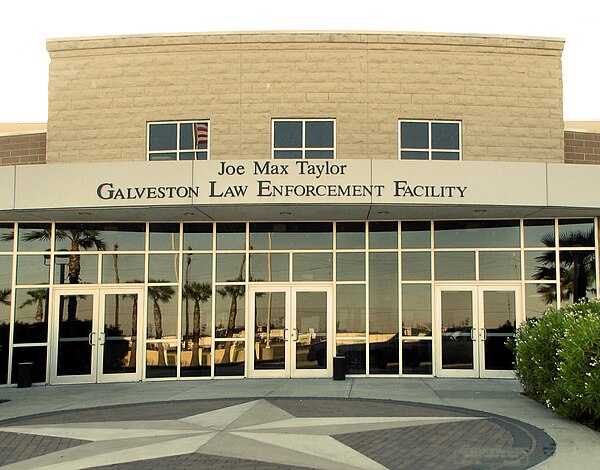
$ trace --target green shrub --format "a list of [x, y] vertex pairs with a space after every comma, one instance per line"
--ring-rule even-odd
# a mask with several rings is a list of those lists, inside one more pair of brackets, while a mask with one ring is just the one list
[[580, 302], [557, 310], [548, 310], [542, 318], [528, 321], [518, 328], [514, 342], [516, 375], [520, 380], [527, 395], [547, 405], [562, 415], [585, 423], [596, 428], [600, 428], [600, 300]]

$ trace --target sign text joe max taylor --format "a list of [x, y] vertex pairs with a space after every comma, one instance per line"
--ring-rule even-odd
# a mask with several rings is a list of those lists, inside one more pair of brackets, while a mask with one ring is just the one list
[[[257, 176], [253, 190], [256, 196], [261, 198], [292, 197], [362, 197], [366, 196], [381, 197], [389, 190], [396, 198], [464, 198], [468, 187], [455, 185], [440, 185], [410, 184], [408, 180], [394, 180], [391, 189], [382, 184], [345, 184], [319, 183], [322, 176], [340, 177], [343, 181], [347, 174], [348, 165], [325, 161], [319, 164], [305, 159], [286, 163], [267, 161], [254, 161], [246, 163], [229, 164], [225, 161], [221, 161], [214, 179], [209, 179], [205, 188], [198, 186], [144, 186], [120, 187], [111, 182], [102, 182], [96, 189], [97, 196], [103, 200], [168, 199], [177, 199], [195, 197], [200, 197], [202, 188], [210, 198], [243, 198], [251, 193], [249, 185], [228, 184], [227, 179], [248, 174]], [[276, 175], [297, 176], [306, 176], [314, 178], [314, 183], [292, 183], [287, 184], [275, 183], [267, 177]]]

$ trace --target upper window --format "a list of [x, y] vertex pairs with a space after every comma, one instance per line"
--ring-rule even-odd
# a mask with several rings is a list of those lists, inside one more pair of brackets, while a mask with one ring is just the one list
[[459, 121], [433, 121], [399, 120], [399, 159], [422, 160], [461, 160], [461, 126]]
[[335, 158], [335, 120], [331, 119], [286, 119], [284, 120], [273, 120], [273, 128], [272, 132], [273, 140], [273, 158], [278, 159], [331, 159]]
[[184, 122], [156, 122], [148, 123], [148, 160], [155, 161], [194, 160], [207, 160], [209, 153], [209, 121], [186, 121]]

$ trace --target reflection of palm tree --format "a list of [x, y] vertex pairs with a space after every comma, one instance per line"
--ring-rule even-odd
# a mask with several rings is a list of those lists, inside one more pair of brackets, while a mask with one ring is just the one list
[[199, 345], [201, 322], [201, 311], [200, 304], [207, 301], [212, 296], [212, 287], [210, 283], [203, 283], [193, 282], [183, 286], [183, 295], [186, 300], [191, 300], [194, 302], [193, 325], [193, 346], [190, 366], [199, 366]]
[[[222, 298], [229, 297], [231, 298], [230, 310], [228, 318], [228, 322], [225, 334], [225, 338], [233, 338], [238, 309], [238, 298], [243, 297], [245, 293], [245, 285], [229, 285], [221, 287], [217, 291]], [[223, 362], [229, 362], [230, 358], [231, 341], [227, 341], [225, 344], [225, 348]], [[243, 278], [240, 277], [230, 282], [241, 282]]]
[[48, 292], [47, 289], [39, 289], [31, 291], [26, 291], [30, 298], [21, 304], [19, 308], [23, 308], [30, 305], [36, 304], [37, 306], [36, 314], [34, 318], [35, 322], [40, 322], [44, 321], [44, 311], [45, 313], [44, 303], [47, 299]]
[[[595, 245], [593, 228], [586, 231], [577, 231], [561, 233], [559, 237], [559, 243], [562, 248], [560, 252], [560, 277], [556, 282], [560, 282], [561, 296], [564, 300], [570, 298], [576, 301], [587, 297], [588, 288], [594, 285], [595, 273], [595, 256], [593, 251], [588, 250], [582, 251], [572, 250], [568, 248], [592, 247]], [[533, 278], [537, 280], [554, 280], [556, 276], [556, 258], [555, 251], [550, 250], [535, 258], [538, 264]], [[544, 300], [548, 305], [556, 300], [556, 288], [555, 283], [543, 284], [538, 287], [538, 293], [542, 294]], [[554, 234], [549, 234], [541, 238], [545, 246], [552, 247], [556, 246]]]
[[[175, 291], [171, 286], [148, 286], [148, 296], [153, 302], [153, 313], [155, 329], [155, 339], [161, 339], [163, 334], [162, 321], [162, 313], [160, 307], [160, 303], [168, 303], [175, 292]], [[166, 363], [164, 355], [164, 347], [162, 343], [158, 343], [158, 366], [166, 366]], [[150, 281], [153, 282], [162, 282], [160, 281]]]
[[3, 305], [10, 306], [10, 301], [11, 289], [7, 288], [5, 289], [0, 289], [0, 304]]

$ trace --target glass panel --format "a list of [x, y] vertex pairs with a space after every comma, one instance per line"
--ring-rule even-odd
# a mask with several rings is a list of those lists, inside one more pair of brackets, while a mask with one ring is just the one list
[[596, 277], [595, 272], [595, 255], [594, 251], [582, 250], [561, 250], [559, 253], [560, 260], [561, 288], [561, 305], [569, 304], [580, 300], [586, 298], [590, 299], [595, 297], [595, 281]]
[[516, 315], [515, 310], [516, 306], [515, 291], [483, 291], [483, 299], [485, 338], [484, 349], [485, 365], [485, 369], [490, 370], [513, 370], [514, 355], [506, 345], [506, 341], [514, 335], [516, 324]]
[[539, 284], [525, 284], [525, 293], [526, 315], [527, 318], [540, 318], [549, 307], [556, 308], [556, 283], [541, 283]]
[[520, 228], [518, 220], [484, 220], [480, 221], [435, 221], [435, 248], [471, 248], [520, 247]]
[[148, 342], [146, 345], [146, 378], [153, 378], [176, 377], [177, 373], [177, 345], [174, 343], [166, 343], [160, 342], [156, 343]]
[[12, 256], [0, 256], [0, 384], [7, 384], [9, 343], [10, 333], [11, 303], [11, 264]]
[[431, 284], [404, 284], [402, 287], [402, 331], [404, 336], [431, 336], [432, 332]]
[[594, 228], [593, 219], [559, 219], [559, 243], [560, 247], [595, 247]]
[[429, 221], [422, 222], [420, 221], [415, 221], [411, 222], [401, 222], [401, 245], [403, 249], [427, 248], [431, 248], [431, 225]]
[[305, 158], [308, 159], [333, 159], [334, 155], [333, 150], [306, 150], [305, 153]]
[[219, 223], [217, 226], [217, 250], [244, 250], [246, 245], [246, 225], [243, 223]]
[[453, 161], [460, 160], [460, 156], [459, 152], [445, 152], [435, 151], [433, 152], [432, 153], [432, 160], [434, 160], [441, 161], [439, 160]]
[[402, 276], [402, 280], [406, 281], [409, 280], [431, 280], [431, 252], [403, 252], [401, 256]]
[[360, 284], [358, 285], [337, 285], [337, 291], [336, 314], [336, 328], [338, 340], [341, 337], [364, 336], [366, 331], [366, 289], [365, 285]]
[[197, 146], [195, 145], [194, 130], [194, 123], [180, 123], [179, 126], [180, 127], [179, 132], [180, 140], [179, 145], [179, 149], [184, 150], [189, 149], [193, 149]]
[[266, 253], [256, 254], [250, 254], [250, 282], [265, 282], [282, 281], [284, 282], [289, 280], [289, 254], [285, 253]]
[[346, 360], [346, 373], [351, 374], [366, 374], [366, 344], [364, 340], [337, 340], [336, 355], [339, 356], [345, 356]]
[[54, 284], [63, 284], [67, 283], [76, 284], [96, 284], [98, 280], [98, 256], [94, 254], [87, 255], [83, 254], [74, 254], [72, 255], [55, 255], [54, 262]]
[[50, 255], [17, 255], [17, 269], [16, 280], [17, 284], [49, 284], [49, 271]]
[[149, 124], [149, 151], [172, 150], [177, 150], [177, 123], [162, 123], [160, 124]]
[[149, 245], [149, 250], [163, 250], [172, 251], [179, 250], [179, 243], [180, 225], [173, 223], [166, 224], [160, 223], [162, 224], [150, 224]]
[[17, 383], [18, 379], [19, 363], [33, 363], [32, 380], [35, 383], [41, 383], [46, 382], [47, 346], [36, 346], [34, 347], [17, 347], [13, 348], [12, 361], [12, 366], [11, 383]]
[[186, 377], [205, 376], [210, 376], [211, 370], [211, 349], [212, 335], [211, 322], [212, 314], [211, 307], [212, 287], [210, 283], [210, 277], [203, 282], [192, 281], [185, 284], [182, 291], [182, 323], [181, 327], [182, 337], [181, 375]]
[[187, 223], [183, 225], [183, 250], [212, 250], [212, 245], [213, 223]]
[[103, 224], [93, 224], [63, 223], [61, 224], [56, 224], [55, 249], [58, 251], [94, 251], [106, 249], [106, 245], [104, 240], [102, 230]]
[[148, 257], [148, 281], [152, 283], [156, 283], [179, 282], [179, 254], [150, 254]]
[[18, 236], [17, 247], [18, 251], [48, 251], [50, 248], [51, 228], [51, 224], [36, 224], [20, 223], [18, 229]]
[[10, 289], [12, 284], [12, 261], [13, 257], [10, 255], [0, 256], [0, 292], [4, 289]]
[[254, 368], [258, 370], [284, 370], [286, 365], [286, 341], [285, 334], [287, 326], [286, 323], [286, 292], [255, 292], [255, 321], [254, 330], [255, 334], [254, 361]]
[[401, 159], [410, 160], [429, 160], [429, 152], [427, 151], [401, 151], [400, 155]]
[[302, 148], [302, 121], [289, 121], [285, 120], [283, 121], [274, 121], [274, 148]]
[[104, 223], [102, 224], [85, 224], [89, 231], [93, 229], [99, 231], [98, 236], [103, 242], [107, 251], [145, 251], [145, 239], [146, 225], [142, 223]]
[[147, 313], [147, 339], [156, 339], [177, 338], [177, 295], [174, 287], [170, 286], [148, 286]]
[[365, 224], [362, 222], [338, 222], [336, 225], [336, 241], [337, 249], [360, 249], [365, 248]]
[[365, 281], [365, 253], [359, 253], [353, 252], [349, 253], [337, 252], [336, 269], [337, 281]]
[[13, 251], [14, 228], [14, 224], [10, 223], [0, 223], [0, 252], [8, 252]]
[[144, 279], [144, 255], [140, 254], [139, 255], [121, 254], [116, 253], [112, 254], [102, 255], [102, 283], [109, 283], [107, 284], [132, 282], [141, 283]]
[[149, 160], [152, 161], [173, 161], [177, 160], [177, 153], [173, 152], [169, 153], [154, 153], [149, 155]]
[[441, 323], [442, 345], [442, 369], [474, 369], [473, 344], [471, 337], [473, 323], [473, 297], [471, 291], [443, 291], [441, 294]]
[[398, 222], [369, 222], [369, 245], [371, 249], [384, 248], [397, 248], [398, 242]]
[[216, 280], [222, 282], [237, 282], [245, 280], [245, 260], [246, 258], [244, 253], [218, 253], [216, 256]]
[[475, 253], [470, 251], [466, 252], [439, 252], [435, 253], [435, 280], [475, 280]]
[[135, 373], [137, 366], [137, 349], [138, 343], [137, 339], [138, 309], [139, 301], [137, 294], [105, 294], [104, 324], [105, 343], [103, 347], [103, 368], [102, 373], [106, 374], [123, 373]]
[[495, 252], [489, 251], [481, 251], [479, 254], [479, 278], [482, 280], [521, 280], [521, 267], [520, 252], [516, 251], [499, 251]]
[[425, 374], [430, 375], [433, 373], [432, 366], [432, 341], [423, 339], [421, 340], [413, 339], [415, 340], [402, 340], [402, 374]]
[[551, 247], [555, 246], [555, 227], [553, 219], [549, 219], [545, 220], [524, 220], [524, 239], [525, 247]]
[[274, 159], [293, 159], [297, 160], [302, 159], [302, 151], [300, 150], [275, 150], [274, 153]]
[[16, 289], [15, 306], [14, 343], [43, 343], [47, 342], [48, 320], [48, 289], [25, 289]]
[[[295, 348], [297, 369], [325, 369], [327, 366], [326, 356], [328, 335], [327, 320], [327, 310], [328, 306], [327, 297], [327, 292], [296, 292], [296, 322], [295, 327], [297, 331], [297, 340], [293, 343]], [[325, 361], [318, 359], [324, 356], [321, 354], [315, 354], [315, 348], [325, 351]]]
[[369, 263], [370, 267], [369, 280], [369, 313], [370, 373], [377, 374], [389, 373], [398, 374], [399, 370], [398, 331], [399, 327], [398, 304], [398, 262], [397, 253], [370, 253]]
[[556, 280], [556, 253], [554, 250], [550, 251], [525, 251], [525, 277], [529, 280]]
[[333, 277], [332, 274], [333, 270], [332, 261], [332, 253], [294, 253], [293, 258], [293, 281], [331, 281]]
[[245, 372], [245, 341], [219, 341], [215, 343], [215, 376], [243, 376]]
[[322, 223], [250, 223], [250, 241], [251, 249], [258, 250], [293, 250], [316, 249], [332, 249], [333, 245], [333, 224], [328, 222]]
[[212, 283], [212, 255], [209, 253], [183, 253], [183, 280], [185, 284], [189, 284], [191, 282], [208, 283]]
[[215, 323], [215, 336], [218, 338], [243, 338], [245, 335], [245, 300], [244, 302], [245, 288], [243, 285], [230, 285], [226, 286], [221, 286], [217, 288]]
[[431, 125], [431, 133], [432, 149], [459, 149], [459, 132], [460, 128], [458, 123], [453, 123], [433, 122]]
[[334, 147], [334, 121], [305, 121], [305, 147], [310, 148], [330, 148]]
[[93, 347], [90, 342], [96, 343], [97, 339], [90, 336], [93, 330], [94, 308], [94, 295], [60, 295], [59, 300], [59, 311], [58, 354], [56, 372], [58, 376], [90, 375], [92, 371]]
[[421, 148], [425, 149], [429, 148], [429, 123], [425, 122], [401, 122], [400, 126], [401, 138], [401, 148]]

